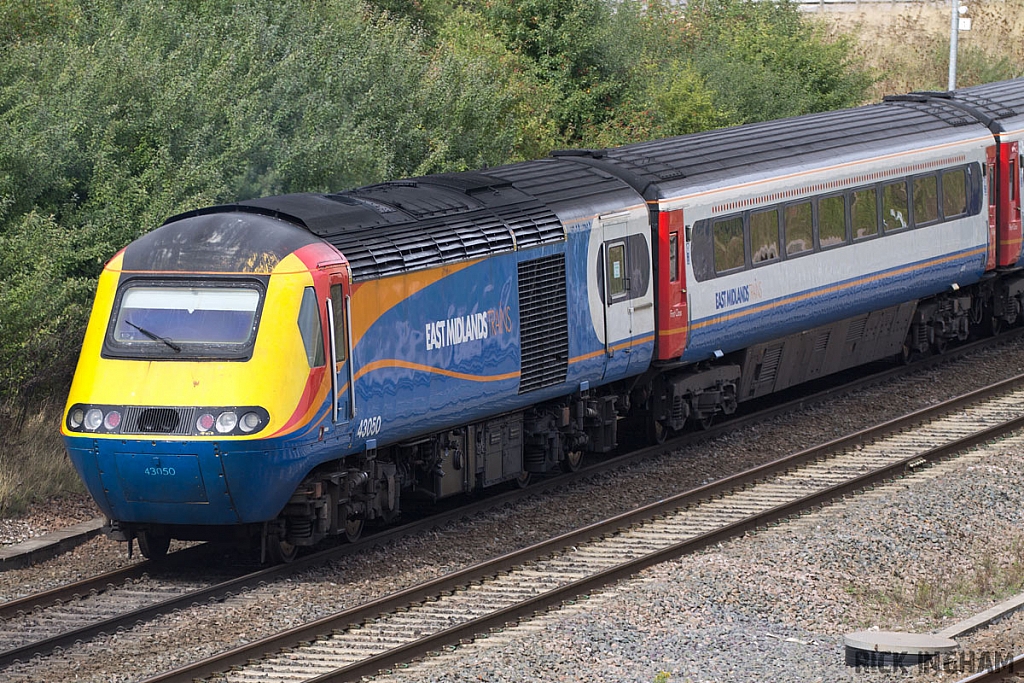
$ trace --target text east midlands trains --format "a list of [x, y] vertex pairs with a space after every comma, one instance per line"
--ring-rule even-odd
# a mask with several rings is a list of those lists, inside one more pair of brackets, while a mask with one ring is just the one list
[[511, 310], [508, 305], [484, 311], [426, 323], [425, 328], [426, 346], [427, 350], [441, 349], [471, 341], [486, 339], [490, 336], [500, 335], [504, 333], [511, 333], [513, 329]]
[[480, 312], [472, 314], [434, 322], [427, 322], [426, 327], [426, 336], [427, 350], [439, 349], [474, 340], [487, 338], [489, 325], [487, 312]]
[[736, 305], [746, 303], [750, 301], [750, 285], [744, 285], [742, 286], [720, 291], [715, 293], [715, 306], [716, 310], [722, 309]]

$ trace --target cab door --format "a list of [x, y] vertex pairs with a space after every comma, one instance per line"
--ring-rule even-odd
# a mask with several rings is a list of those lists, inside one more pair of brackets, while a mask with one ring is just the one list
[[352, 351], [350, 317], [349, 279], [347, 270], [340, 270], [329, 274], [329, 295], [324, 304], [325, 317], [328, 334], [328, 353], [332, 379], [333, 411], [332, 418], [335, 424], [349, 423], [355, 416], [356, 407], [353, 365], [351, 361]]

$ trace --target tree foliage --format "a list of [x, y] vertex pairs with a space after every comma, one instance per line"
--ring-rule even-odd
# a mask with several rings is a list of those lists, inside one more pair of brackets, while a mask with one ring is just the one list
[[0, 0], [0, 230], [0, 393], [63, 392], [76, 357], [101, 264], [124, 245], [176, 213], [206, 205], [275, 193], [339, 189], [395, 177], [484, 167], [543, 155], [554, 147], [609, 145], [855, 103], [866, 82], [841, 42], [828, 42], [789, 5], [743, 0], [706, 0], [683, 10], [660, 0], [184, 0], [160, 3], [154, 0]]

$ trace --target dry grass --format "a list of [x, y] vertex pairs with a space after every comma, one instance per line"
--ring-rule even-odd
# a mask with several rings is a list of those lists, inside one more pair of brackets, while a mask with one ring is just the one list
[[[997, 601], [1019, 592], [1024, 585], [1024, 536], [1017, 535], [1002, 547], [987, 547], [979, 552], [970, 567], [957, 567], [953, 564], [939, 569], [930, 577], [911, 580], [880, 590], [864, 592], [864, 597], [888, 613], [894, 623], [907, 623], [915, 621], [923, 616], [938, 621], [953, 614], [955, 606], [968, 603]], [[851, 592], [860, 593], [860, 589], [851, 589]]]
[[33, 406], [0, 405], [0, 516], [11, 516], [23, 513], [31, 502], [58, 497], [70, 493], [82, 493], [84, 488], [66, 453], [59, 431], [63, 402], [51, 398]]
[[[857, 38], [856, 56], [878, 77], [868, 101], [876, 101], [884, 95], [924, 90], [947, 90], [951, 3], [918, 2], [914, 3], [862, 3], [844, 11], [834, 10], [814, 14], [825, 21], [833, 35], [847, 32]], [[1024, 75], [1024, 0], [971, 0], [967, 3], [973, 29], [959, 34], [957, 86], [961, 87]]]

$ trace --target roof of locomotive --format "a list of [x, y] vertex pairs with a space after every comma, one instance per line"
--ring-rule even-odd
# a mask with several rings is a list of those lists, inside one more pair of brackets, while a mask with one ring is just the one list
[[305, 193], [267, 197], [201, 209], [169, 218], [164, 225], [198, 217], [231, 212], [273, 217], [297, 225], [335, 246], [348, 260], [354, 280], [361, 280], [565, 240], [567, 223], [612, 202], [628, 197], [632, 204], [639, 200], [625, 183], [606, 172], [563, 161], [544, 159], [481, 172], [450, 173], [389, 182], [331, 194]]
[[869, 158], [946, 137], [958, 136], [954, 129], [981, 128], [981, 124], [967, 112], [946, 102], [921, 96], [906, 98], [850, 109], [805, 115], [774, 121], [739, 126], [603, 150], [568, 151], [559, 154], [580, 156], [584, 161], [610, 170], [621, 169], [638, 179], [634, 184], [644, 190], [646, 199], [653, 200], [684, 194], [694, 189], [719, 186], [724, 182], [731, 184], [740, 178], [772, 177], [789, 168], [833, 164], [839, 159]]

